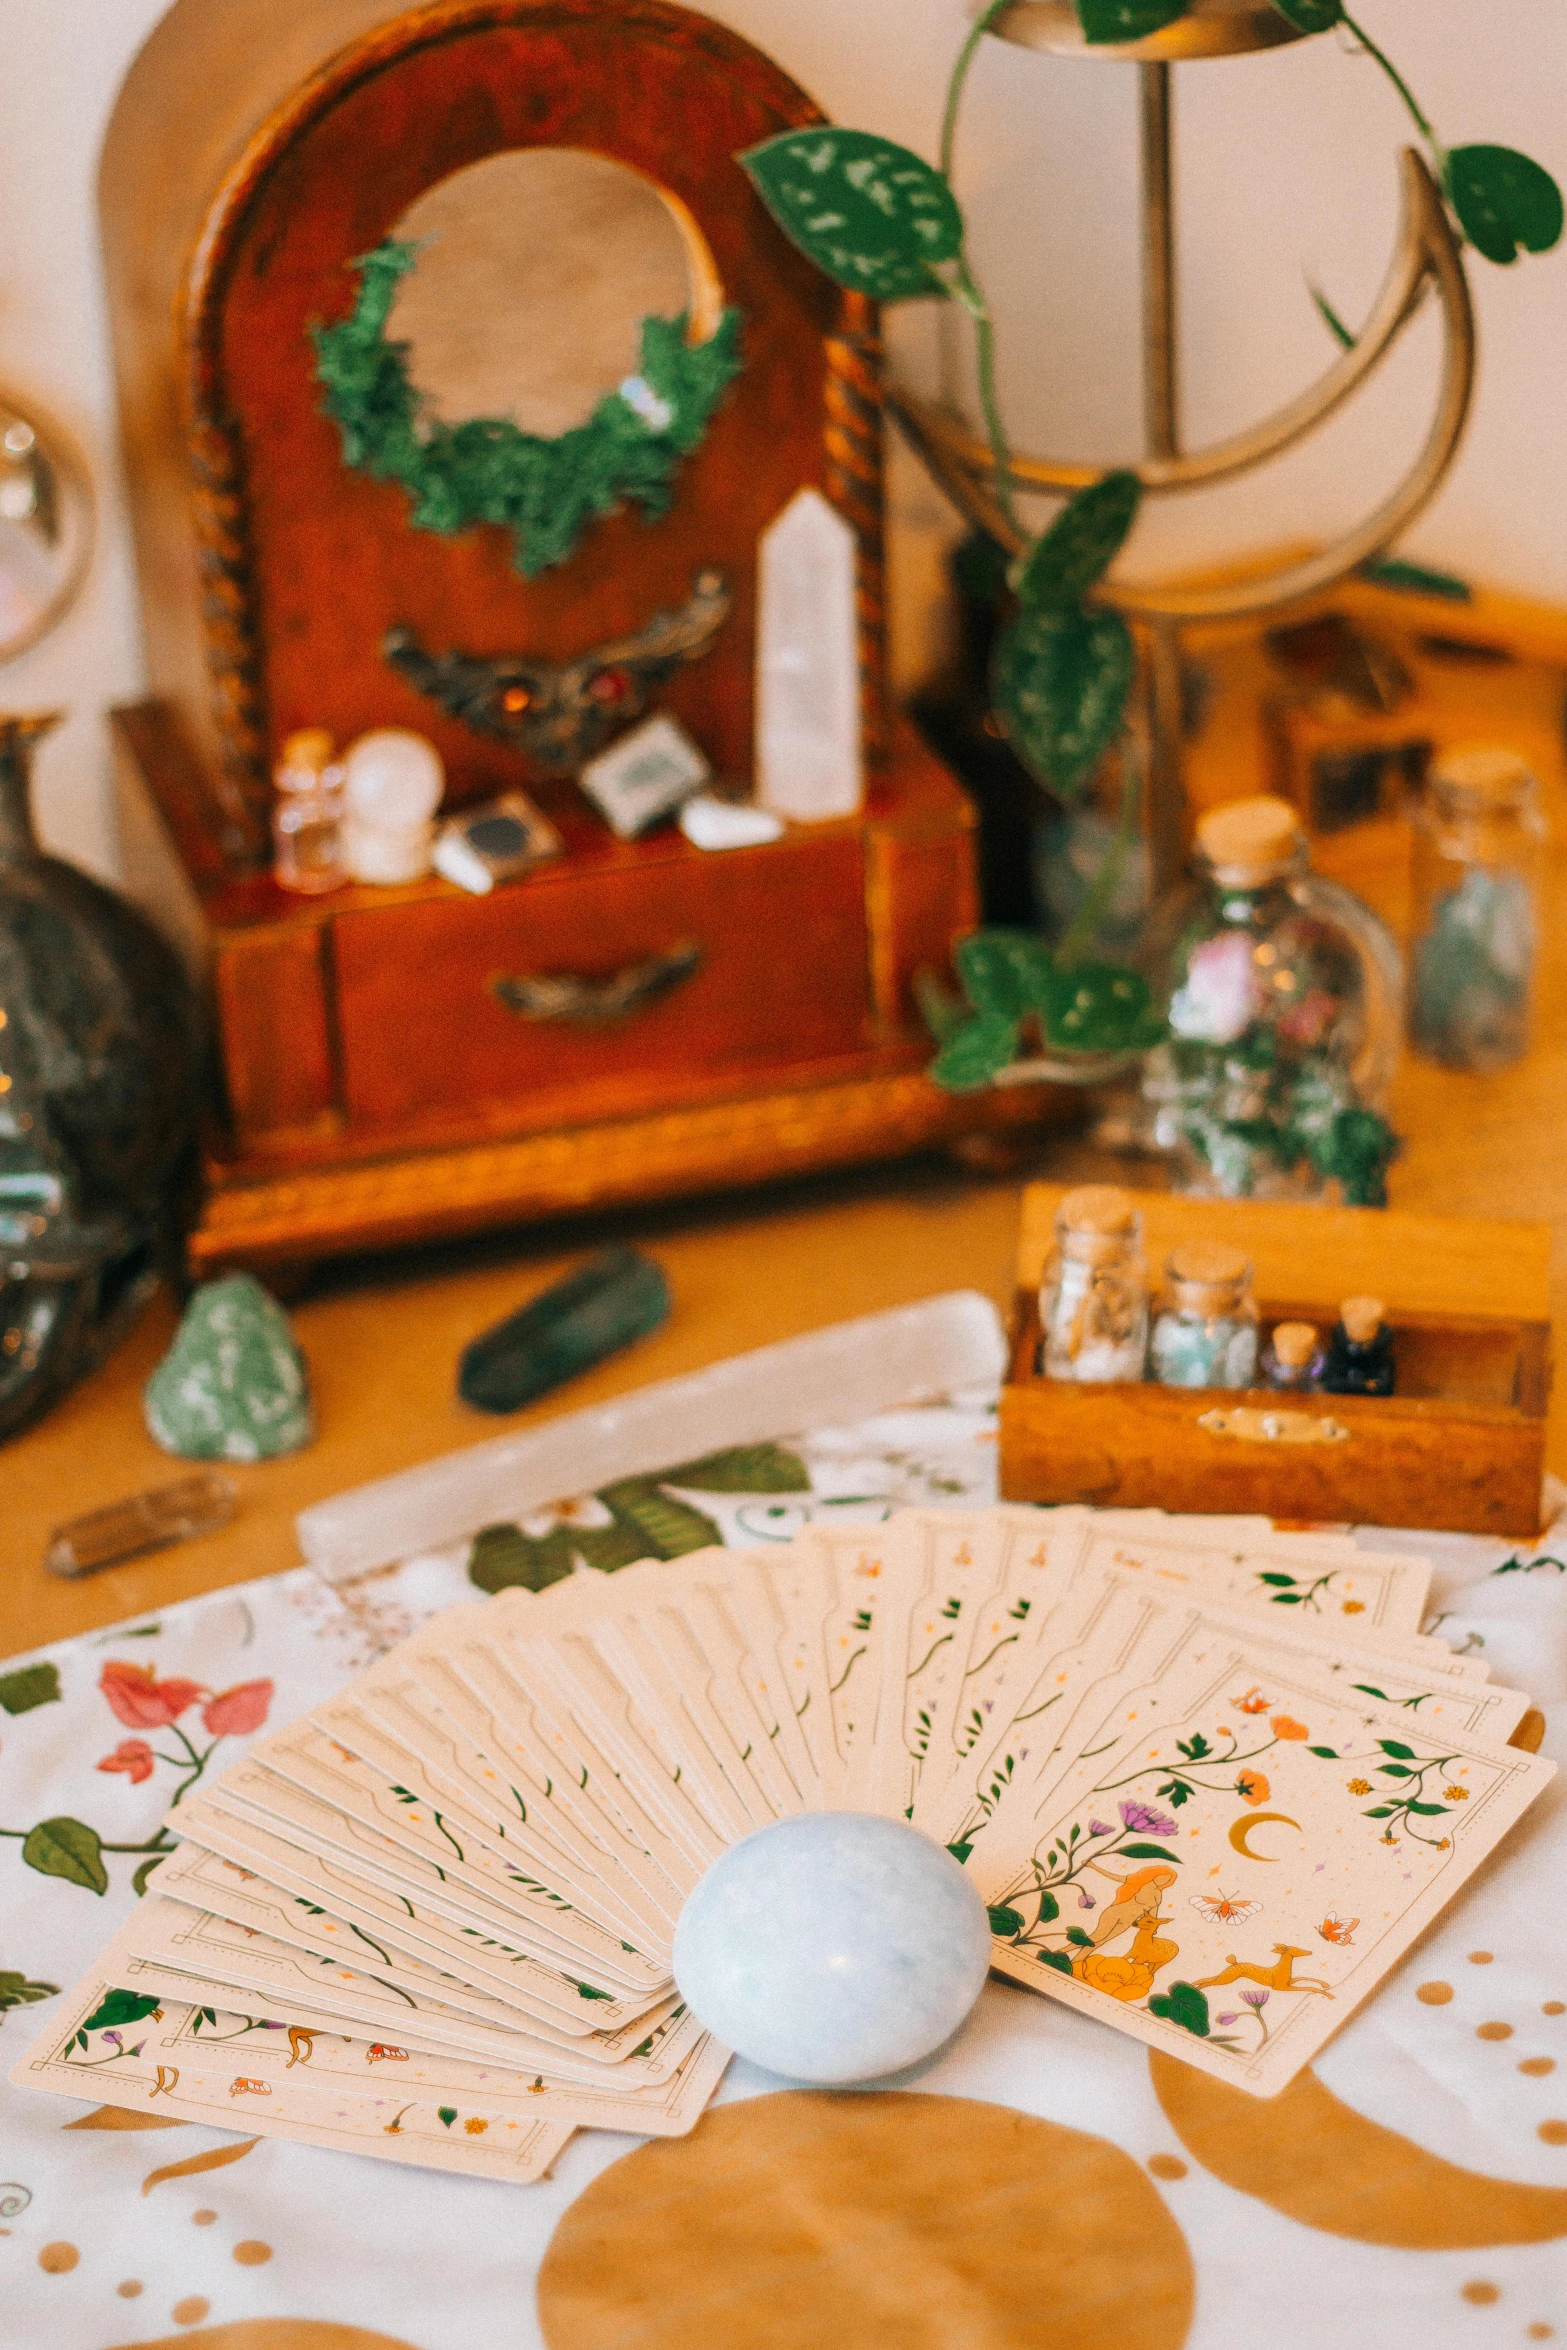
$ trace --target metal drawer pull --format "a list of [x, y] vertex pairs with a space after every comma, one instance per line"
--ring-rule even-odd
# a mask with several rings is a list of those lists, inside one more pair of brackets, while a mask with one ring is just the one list
[[1197, 1425], [1212, 1434], [1253, 1442], [1299, 1444], [1334, 1444], [1350, 1441], [1351, 1430], [1338, 1419], [1294, 1410], [1260, 1410], [1249, 1406], [1213, 1408], [1199, 1416]]
[[699, 943], [686, 941], [662, 954], [599, 978], [566, 973], [535, 975], [499, 974], [488, 982], [489, 992], [509, 1011], [526, 1020], [592, 1026], [606, 1025], [629, 1018], [664, 997], [693, 977], [704, 963], [704, 950]]

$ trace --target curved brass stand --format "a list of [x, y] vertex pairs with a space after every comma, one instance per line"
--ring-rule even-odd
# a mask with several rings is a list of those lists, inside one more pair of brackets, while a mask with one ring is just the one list
[[[1376, 304], [1359, 337], [1314, 385], [1270, 418], [1199, 452], [1180, 449], [1173, 231], [1170, 59], [1232, 55], [1302, 38], [1267, 0], [1201, 0], [1193, 15], [1141, 42], [1086, 53], [1138, 60], [1142, 101], [1145, 456], [1134, 468], [1150, 496], [1201, 488], [1249, 472], [1306, 438], [1359, 388], [1382, 362], [1434, 286], [1443, 321], [1443, 365], [1435, 412], [1421, 449], [1405, 476], [1370, 516], [1319, 553], [1238, 582], [1201, 588], [1108, 580], [1096, 595], [1144, 625], [1149, 757], [1146, 829], [1155, 890], [1169, 887], [1183, 862], [1186, 826], [1181, 764], [1180, 624], [1248, 617], [1301, 601], [1329, 587], [1395, 540], [1431, 500], [1453, 459], [1471, 406], [1475, 367], [1474, 319], [1463, 263], [1442, 196], [1423, 158], [1411, 148], [1401, 154], [1402, 216], [1397, 244]], [[1028, 541], [996, 497], [993, 453], [960, 417], [895, 382], [887, 401], [909, 441], [963, 515], [1014, 554]], [[994, 28], [1005, 38], [1056, 52], [1084, 51], [1072, 0], [1020, 0]], [[1103, 477], [1106, 467], [1019, 454], [1010, 468], [1015, 490], [1068, 496]]]

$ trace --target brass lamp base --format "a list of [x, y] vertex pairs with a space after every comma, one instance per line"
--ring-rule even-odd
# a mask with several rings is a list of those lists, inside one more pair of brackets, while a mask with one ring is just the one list
[[1089, 44], [1084, 37], [1073, 0], [1018, 0], [990, 29], [999, 36], [1030, 48], [1054, 53], [1149, 62], [1174, 62], [1241, 54], [1273, 48], [1310, 37], [1291, 24], [1270, 0], [1199, 0], [1187, 16], [1145, 38], [1118, 44]]

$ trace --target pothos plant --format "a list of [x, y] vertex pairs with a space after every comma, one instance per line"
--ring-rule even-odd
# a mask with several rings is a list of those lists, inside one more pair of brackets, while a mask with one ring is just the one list
[[[1132, 470], [1114, 469], [1069, 501], [1040, 536], [1026, 534], [1017, 510], [1011, 452], [997, 399], [993, 318], [968, 256], [964, 218], [951, 181], [961, 97], [978, 45], [1011, 0], [988, 0], [962, 44], [947, 87], [937, 165], [874, 133], [828, 125], [784, 133], [749, 150], [739, 158], [774, 219], [800, 250], [839, 285], [884, 303], [929, 298], [955, 301], [973, 322], [980, 407], [993, 456], [997, 503], [1026, 542], [1007, 575], [1017, 608], [997, 640], [991, 682], [997, 717], [1022, 761], [1058, 799], [1078, 800], [1121, 727], [1135, 671], [1135, 648], [1127, 622], [1096, 593], [1138, 514], [1142, 483]], [[954, 1090], [984, 1085], [1012, 1060], [1031, 1025], [1055, 1048], [1102, 1053], [1143, 1049], [1160, 1034], [1145, 983], [1131, 971], [1086, 961], [1082, 920], [1052, 956], [1025, 933], [979, 933], [959, 960], [969, 1009], [927, 1005], [945, 1039], [932, 1076]], [[1339, 0], [1271, 0], [1280, 13], [1305, 34], [1341, 27], [1387, 77], [1415, 123], [1461, 237], [1495, 264], [1552, 248], [1563, 233], [1563, 198], [1551, 174], [1521, 152], [1491, 144], [1446, 147], [1395, 65]], [[1101, 46], [1141, 39], [1187, 15], [1195, 0], [1074, 0], [1085, 39]], [[1137, 821], [1138, 781], [1129, 761], [1119, 835], [1128, 841]], [[1325, 296], [1316, 295], [1319, 310], [1340, 341], [1354, 339]]]

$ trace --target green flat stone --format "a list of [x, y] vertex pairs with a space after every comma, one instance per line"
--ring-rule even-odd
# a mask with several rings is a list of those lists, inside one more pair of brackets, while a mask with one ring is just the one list
[[236, 1274], [201, 1285], [192, 1296], [170, 1350], [148, 1381], [144, 1398], [145, 1420], [153, 1437], [165, 1451], [183, 1458], [255, 1461], [293, 1452], [311, 1440], [313, 1428], [306, 1368], [283, 1310], [251, 1275]]
[[497, 1413], [515, 1411], [661, 1325], [669, 1313], [669, 1293], [661, 1267], [631, 1248], [608, 1249], [467, 1346], [459, 1360], [458, 1387], [462, 1399], [476, 1408]]

